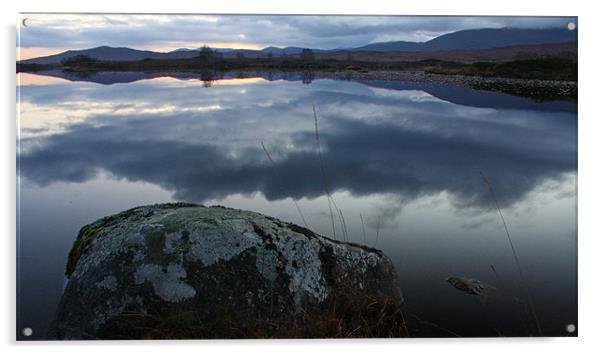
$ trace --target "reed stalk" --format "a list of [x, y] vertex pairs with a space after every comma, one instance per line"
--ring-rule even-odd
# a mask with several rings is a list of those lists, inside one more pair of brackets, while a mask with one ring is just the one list
[[[295, 199], [291, 198], [306, 228], [310, 228], [309, 227], [300, 207]], [[261, 145], [266, 155], [269, 160], [274, 166], [276, 165], [269, 152], [265, 146], [263, 141], [261, 141]]]
[[380, 225], [381, 218], [382, 217], [378, 216], [377, 225], [376, 235], [376, 239], [373, 247], [377, 247], [376, 246], [378, 242], [379, 237]]
[[360, 212], [360, 218], [362, 226], [363, 236], [363, 244], [366, 245], [366, 234], [363, 218], [362, 214]]
[[323, 156], [322, 156], [319, 132], [318, 116], [317, 114], [315, 105], [313, 105], [313, 111], [315, 127], [315, 135], [317, 151], [319, 159], [320, 165], [320, 169], [323, 181], [325, 192], [327, 196], [330, 215], [331, 219], [333, 233], [333, 237], [336, 241], [336, 231], [333, 211], [332, 210], [333, 205], [336, 211], [338, 209], [334, 200], [331, 196], [326, 172], [324, 162]]
[[535, 310], [534, 303], [530, 294], [523, 272], [522, 268], [516, 249], [514, 245], [511, 237], [504, 217], [501, 211], [498, 200], [495, 193], [492, 185], [487, 177], [481, 171], [480, 173], [482, 181], [489, 191], [492, 198], [499, 214], [507, 236], [507, 239], [511, 249], [516, 267], [517, 267], [520, 279], [528, 301], [530, 311], [532, 315], [538, 331], [541, 336], [542, 332], [539, 320], [537, 314]]

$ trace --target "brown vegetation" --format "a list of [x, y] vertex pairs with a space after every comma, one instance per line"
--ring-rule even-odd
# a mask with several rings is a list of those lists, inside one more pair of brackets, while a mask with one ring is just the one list
[[398, 51], [378, 52], [358, 51], [350, 52], [346, 51], [328, 52], [316, 53], [316, 59], [333, 59], [347, 61], [364, 61], [387, 62], [407, 61], [408, 62], [428, 60], [432, 60], [449, 61], [468, 64], [482, 61], [501, 62], [517, 60], [541, 58], [547, 56], [552, 56], [575, 60], [577, 57], [577, 43], [562, 43], [559, 44], [525, 45], [479, 50], [464, 50], [421, 52], [408, 52]]
[[242, 323], [234, 320], [226, 313], [210, 323], [201, 323], [193, 310], [173, 314], [168, 317], [141, 311], [125, 311], [111, 321], [111, 333], [101, 334], [101, 338], [112, 339], [246, 339], [291, 338], [384, 338], [407, 337], [409, 332], [402, 310], [402, 305], [385, 300], [373, 298], [359, 288], [347, 288], [330, 295], [323, 307], [323, 312], [310, 314], [300, 311], [287, 319], [259, 319]]

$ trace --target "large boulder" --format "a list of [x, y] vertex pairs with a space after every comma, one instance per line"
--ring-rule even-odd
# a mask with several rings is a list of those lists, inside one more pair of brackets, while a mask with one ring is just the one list
[[[254, 212], [218, 207], [206, 207], [190, 204], [177, 203], [138, 207], [97, 221], [82, 228], [69, 255], [66, 273], [68, 278], [50, 334], [55, 339], [199, 338], [328, 337], [344, 335], [363, 336], [401, 336], [400, 307], [402, 301], [397, 275], [391, 261], [381, 251], [356, 244], [340, 242], [319, 235], [305, 228]], [[386, 317], [388, 322], [383, 326], [381, 317]]]

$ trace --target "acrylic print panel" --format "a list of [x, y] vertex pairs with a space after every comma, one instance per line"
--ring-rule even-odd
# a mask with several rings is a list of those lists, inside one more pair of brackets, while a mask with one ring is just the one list
[[577, 336], [577, 17], [246, 16], [220, 15], [20, 14], [18, 44], [18, 252], [17, 336], [18, 340], [271, 338]]

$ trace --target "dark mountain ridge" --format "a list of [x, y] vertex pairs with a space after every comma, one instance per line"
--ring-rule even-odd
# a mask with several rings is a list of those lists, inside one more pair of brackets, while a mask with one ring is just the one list
[[[575, 42], [577, 41], [577, 32], [558, 28], [546, 29], [486, 28], [459, 31], [442, 35], [426, 42], [416, 42], [400, 41], [373, 43], [361, 47], [325, 50], [321, 49], [312, 49], [315, 53], [356, 52], [425, 52], [475, 50], [482, 50], [523, 45], [553, 44]], [[80, 50], [69, 50], [62, 53], [19, 61], [23, 64], [59, 64], [61, 60], [79, 55], [84, 55], [104, 61], [136, 61], [146, 59], [184, 59], [198, 56], [198, 49], [181, 48], [167, 53], [121, 47], [100, 46], [95, 48]], [[271, 46], [260, 50], [221, 48], [213, 48], [227, 57], [234, 57], [239, 54], [250, 58], [265, 57], [270, 54], [276, 56], [298, 55], [305, 48], [293, 46], [282, 48]]]

